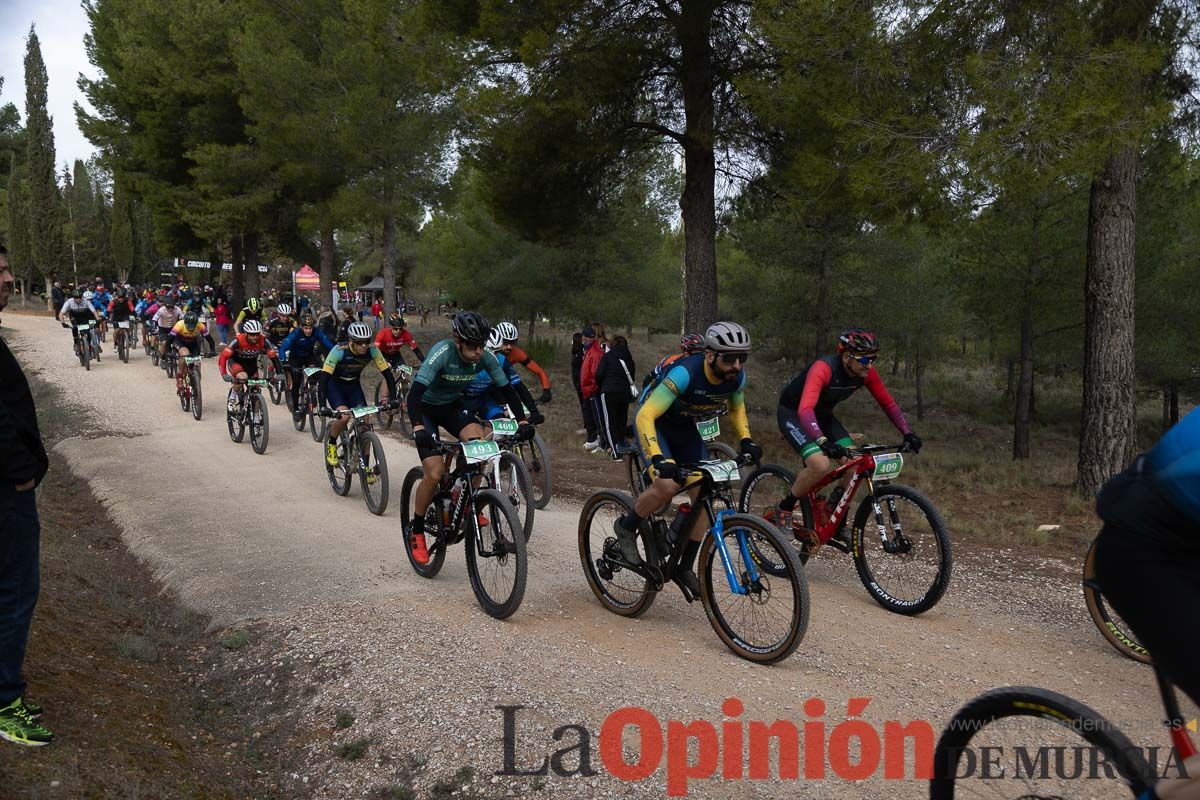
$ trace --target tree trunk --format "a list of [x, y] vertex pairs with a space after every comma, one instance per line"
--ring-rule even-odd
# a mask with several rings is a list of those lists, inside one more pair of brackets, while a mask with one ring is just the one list
[[332, 225], [328, 225], [321, 230], [319, 274], [320, 278], [320, 296], [317, 306], [331, 303], [334, 286], [335, 251], [335, 235]]
[[1016, 393], [1014, 421], [1013, 460], [1030, 459], [1030, 448], [1033, 394], [1034, 360], [1034, 345], [1032, 307], [1031, 299], [1027, 297], [1022, 312], [1020, 327], [1020, 343], [1019, 376]]
[[890, 377], [894, 379], [898, 375], [900, 362], [899, 349], [898, 347], [893, 351]]
[[382, 245], [382, 275], [384, 286], [385, 319], [395, 311], [396, 304], [395, 243], [396, 234], [395, 227], [395, 217], [391, 212], [384, 216], [383, 222]]
[[818, 264], [816, 292], [816, 306], [814, 311], [815, 331], [813, 358], [817, 357], [829, 348], [832, 337], [832, 288], [833, 284], [832, 247], [826, 246], [822, 251]]
[[1010, 357], [1007, 361], [1007, 378], [1006, 387], [1003, 398], [1006, 401], [1014, 398], [1015, 372], [1016, 360]]
[[231, 273], [231, 282], [229, 296], [231, 314], [236, 318], [237, 314], [245, 305], [246, 297], [245, 284], [244, 261], [242, 245], [242, 238], [238, 233], [231, 237], [230, 247], [232, 268]]
[[530, 310], [528, 332], [527, 336], [529, 342], [532, 342], [534, 338], [536, 318], [537, 314], [536, 310]]
[[1170, 402], [1171, 382], [1169, 381], [1162, 385], [1162, 398], [1161, 427], [1164, 434], [1171, 426], [1170, 407]]
[[58, 311], [58, 308], [54, 308], [53, 297], [53, 281], [51, 277], [47, 276], [45, 279], [45, 294], [47, 309], [53, 313]]
[[1173, 379], [1169, 382], [1169, 421], [1172, 426], [1179, 422], [1179, 401], [1178, 382]]
[[684, 153], [684, 187], [680, 201], [685, 240], [683, 275], [683, 331], [703, 331], [717, 319], [718, 309], [715, 240], [715, 197], [714, 114], [714, 77], [710, 36], [712, 4], [708, 2], [681, 3], [676, 23], [681, 55], [680, 72], [685, 120]]
[[1130, 462], [1137, 452], [1134, 335], [1136, 182], [1139, 159], [1136, 150], [1129, 146], [1113, 154], [1092, 182], [1089, 206], [1088, 246], [1085, 285], [1085, 347], [1081, 436], [1079, 449], [1077, 489], [1085, 497], [1092, 497], [1107, 480]]
[[256, 231], [243, 234], [243, 250], [244, 262], [245, 290], [247, 297], [259, 297], [261, 292], [260, 274], [258, 270], [259, 252], [259, 235]]

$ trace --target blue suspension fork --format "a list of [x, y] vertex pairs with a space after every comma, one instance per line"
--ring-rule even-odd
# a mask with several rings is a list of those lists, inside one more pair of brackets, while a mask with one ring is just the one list
[[[723, 534], [725, 518], [737, 513], [734, 509], [724, 509], [713, 514], [714, 523], [709, 533], [714, 539], [714, 544], [720, 554], [726, 577], [731, 590], [734, 594], [745, 595], [749, 594], [749, 590], [742, 585], [735, 573]], [[758, 583], [759, 577], [754, 558], [751, 556], [746, 529], [739, 529], [737, 533], [738, 546], [742, 561], [746, 566], [750, 583]], [[706, 502], [711, 510], [711, 503]]]

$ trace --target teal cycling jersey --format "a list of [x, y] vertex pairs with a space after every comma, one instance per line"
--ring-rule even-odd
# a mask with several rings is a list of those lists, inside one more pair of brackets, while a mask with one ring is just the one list
[[323, 367], [323, 371], [329, 374], [331, 378], [346, 382], [354, 382], [358, 381], [364, 368], [370, 363], [374, 363], [377, 369], [382, 373], [387, 373], [390, 368], [388, 363], [379, 350], [373, 344], [363, 355], [358, 356], [351, 352], [348, 346], [339, 345], [334, 348], [326, 358]]
[[1151, 467], [1154, 481], [1180, 510], [1194, 522], [1200, 523], [1200, 409], [1195, 409], [1169, 430], [1146, 456]]
[[509, 385], [509, 380], [495, 355], [485, 350], [480, 361], [473, 363], [462, 359], [453, 339], [446, 339], [434, 344], [413, 380], [427, 388], [421, 398], [424, 404], [437, 405], [447, 405], [460, 398], [470, 384], [484, 372], [489, 375], [494, 386], [498, 388]]

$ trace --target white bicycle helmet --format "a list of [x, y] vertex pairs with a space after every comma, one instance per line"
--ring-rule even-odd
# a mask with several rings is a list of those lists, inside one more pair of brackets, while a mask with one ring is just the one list
[[262, 324], [257, 320], [252, 319], [246, 321], [243, 325], [243, 333], [248, 334], [262, 334], [263, 330]]
[[351, 341], [370, 341], [373, 337], [370, 329], [365, 323], [359, 322], [355, 322], [350, 325], [347, 330], [348, 336]]
[[289, 316], [292, 314], [293, 310], [291, 306], [285, 303], [277, 305], [277, 313], [281, 316]]
[[502, 341], [516, 341], [519, 336], [518, 328], [512, 323], [507, 321], [503, 321], [497, 324], [496, 329], [499, 333]]
[[92, 300], [94, 296], [93, 292], [89, 290], [83, 293], [83, 299], [88, 301]]
[[707, 330], [704, 337], [705, 348], [719, 353], [726, 352], [748, 352], [751, 346], [751, 340], [749, 334], [744, 327], [737, 323], [723, 321], [712, 324]]
[[499, 350], [503, 345], [505, 340], [501, 334], [501, 326], [505, 323], [500, 323], [490, 334], [485, 345], [488, 350], [493, 352]]

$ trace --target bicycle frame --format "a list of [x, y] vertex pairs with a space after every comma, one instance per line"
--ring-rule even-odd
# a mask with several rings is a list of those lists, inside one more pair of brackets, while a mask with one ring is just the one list
[[848, 462], [837, 467], [815, 484], [806, 494], [810, 504], [817, 500], [819, 492], [832, 484], [840, 482], [847, 472], [853, 472], [836, 506], [830, 510], [828, 521], [812, 520], [816, 533], [822, 543], [828, 542], [841, 527], [850, 510], [851, 502], [859, 487], [865, 482], [869, 494], [874, 494], [874, 481], [871, 475], [876, 466], [873, 451], [898, 450], [901, 446], [867, 446], [860, 455], [852, 457]]

